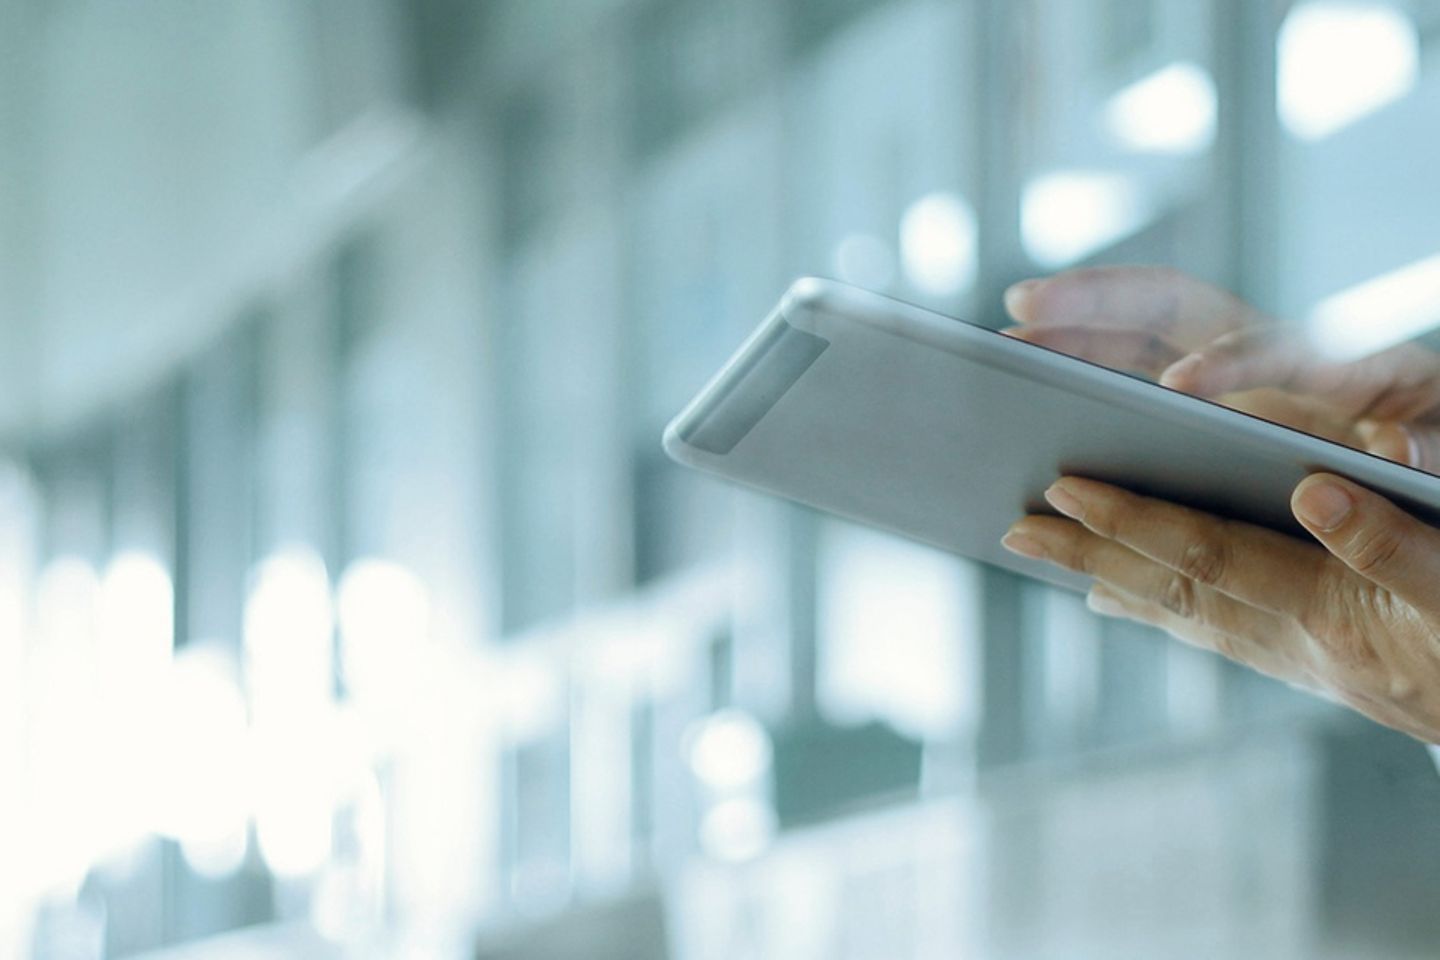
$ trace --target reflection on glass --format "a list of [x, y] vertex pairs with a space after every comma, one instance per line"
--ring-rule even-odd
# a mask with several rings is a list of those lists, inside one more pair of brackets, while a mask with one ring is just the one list
[[854, 233], [843, 239], [836, 249], [834, 257], [834, 268], [837, 279], [863, 288], [880, 291], [887, 289], [895, 277], [895, 255], [884, 241], [872, 234], [864, 233]]
[[1035, 262], [1048, 269], [1056, 269], [1073, 263], [1136, 231], [1148, 220], [1150, 212], [1138, 185], [1132, 178], [1120, 174], [1077, 170], [1052, 172], [1035, 178], [1025, 186], [1022, 201], [1021, 220], [1022, 238], [1026, 251]]
[[1297, 138], [1317, 141], [1333, 134], [1408, 93], [1419, 79], [1419, 37], [1412, 18], [1394, 5], [1363, 0], [1314, 0], [1297, 5], [1286, 18], [1278, 36], [1278, 108], [1283, 125]]
[[1323, 357], [1336, 361], [1354, 360], [1392, 347], [1440, 327], [1440, 254], [1374, 278], [1326, 298], [1314, 307], [1308, 321], [1308, 337]]
[[965, 291], [973, 282], [977, 265], [977, 225], [974, 211], [963, 198], [949, 192], [938, 192], [924, 196], [911, 205], [902, 218], [900, 230], [901, 255], [906, 275], [912, 285], [924, 293], [939, 297], [953, 297]]
[[1105, 120], [1108, 131], [1117, 144], [1128, 150], [1142, 153], [1189, 155], [1200, 153], [1209, 148], [1214, 138], [1217, 114], [1216, 92], [1213, 81], [1206, 71], [1194, 63], [1181, 62], [1171, 64], [1139, 80], [1115, 94], [1105, 107]]

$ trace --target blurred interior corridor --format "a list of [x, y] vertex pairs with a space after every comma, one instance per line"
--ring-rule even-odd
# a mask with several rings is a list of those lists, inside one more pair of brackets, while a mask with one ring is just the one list
[[[828, 275], [998, 328], [1003, 290], [1017, 279], [1081, 264], [1173, 264], [1298, 321], [1332, 298], [1390, 292], [1440, 313], [1440, 0], [0, 0], [0, 958], [478, 958], [482, 960], [791, 960], [1436, 957], [1440, 946], [1440, 779], [1421, 745], [1134, 625], [1095, 620], [1080, 598], [679, 470], [663, 458], [660, 430], [800, 274]], [[1421, 276], [1421, 294], [1382, 283]]]

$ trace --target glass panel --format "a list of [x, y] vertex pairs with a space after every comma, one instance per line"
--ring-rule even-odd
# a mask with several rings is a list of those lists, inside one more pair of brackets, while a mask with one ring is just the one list
[[1208, 4], [1114, 3], [1091, 0], [1047, 0], [1028, 22], [1026, 55], [1032, 71], [1025, 87], [1026, 178], [1021, 199], [1021, 231], [1026, 254], [1044, 269], [1055, 269], [1092, 257], [1138, 231], [1203, 190], [1207, 173], [1203, 160], [1216, 139], [1219, 114], [1212, 45], [1212, 13]]
[[963, 122], [973, 97], [971, 76], [964, 67], [973, 38], [962, 9], [929, 4], [902, 4], [875, 11], [819, 48], [792, 83], [794, 192], [787, 230], [799, 250], [799, 270], [891, 293], [952, 313], [963, 308], [976, 280], [979, 241], [971, 158], [976, 147], [974, 130]]

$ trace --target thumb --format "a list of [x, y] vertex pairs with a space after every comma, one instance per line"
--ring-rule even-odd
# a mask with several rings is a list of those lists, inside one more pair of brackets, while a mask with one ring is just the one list
[[1387, 500], [1350, 481], [1326, 474], [1315, 474], [1300, 482], [1292, 497], [1292, 511], [1301, 524], [1315, 536], [1328, 551], [1360, 575], [1410, 603], [1427, 607], [1436, 604], [1436, 585], [1440, 583], [1440, 532], [1410, 516]]

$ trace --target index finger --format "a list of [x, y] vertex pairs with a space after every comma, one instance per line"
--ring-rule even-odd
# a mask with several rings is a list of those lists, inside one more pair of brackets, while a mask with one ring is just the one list
[[1431, 417], [1440, 406], [1440, 356], [1412, 343], [1355, 360], [1340, 362], [1326, 360], [1298, 336], [1268, 327], [1233, 332], [1194, 352], [1163, 373], [1161, 384], [1186, 392], [1209, 396], [1266, 386], [1323, 398], [1332, 406], [1355, 418], [1402, 422]]
[[1214, 516], [1087, 479], [1066, 476], [1046, 491], [1046, 499], [1058, 510], [1099, 535], [1122, 544], [1200, 584], [1258, 608], [1298, 620], [1319, 603], [1332, 559], [1321, 547], [1267, 529]]
[[1232, 294], [1171, 268], [1128, 266], [1081, 269], [1014, 285], [1005, 295], [1006, 307], [1017, 322], [1029, 326], [1088, 326], [1138, 330], [1158, 335], [1186, 351], [1194, 350], [1231, 331], [1267, 322], [1262, 315]]

